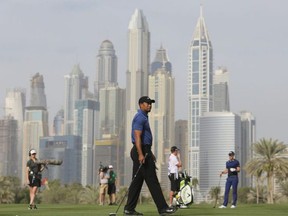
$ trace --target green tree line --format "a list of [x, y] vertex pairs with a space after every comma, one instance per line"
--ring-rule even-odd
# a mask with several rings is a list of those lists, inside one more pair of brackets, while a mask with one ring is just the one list
[[[266, 203], [271, 204], [282, 201], [287, 202], [288, 194], [288, 150], [287, 145], [277, 140], [267, 139], [261, 139], [252, 145], [253, 158], [241, 168], [246, 170], [249, 176], [253, 176], [255, 188], [243, 187], [238, 189], [238, 199], [240, 203]], [[99, 204], [99, 187], [88, 186], [84, 187], [78, 183], [68, 184], [62, 185], [60, 180], [52, 180], [41, 187], [37, 196], [37, 203], [54, 204]], [[17, 203], [29, 203], [29, 187], [21, 187], [19, 178], [0, 176], [0, 203], [6, 204]], [[211, 202], [215, 198], [215, 204], [219, 200], [220, 188], [218, 187], [213, 187], [210, 191]], [[125, 195], [127, 188], [123, 187], [117, 192], [118, 201]], [[195, 190], [197, 189], [198, 181], [197, 179], [192, 179], [192, 184]], [[275, 182], [278, 186], [278, 190], [275, 190]]]

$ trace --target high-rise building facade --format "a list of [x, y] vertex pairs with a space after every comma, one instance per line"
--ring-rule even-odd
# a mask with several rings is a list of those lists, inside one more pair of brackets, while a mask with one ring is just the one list
[[188, 158], [186, 152], [188, 152], [188, 124], [187, 120], [177, 120], [175, 123], [175, 144], [180, 150], [182, 166], [185, 168], [183, 169], [187, 169], [188, 165]]
[[168, 58], [168, 56], [166, 51], [167, 50], [163, 48], [161, 44], [160, 50], [159, 48], [156, 52], [156, 55], [153, 62], [151, 64], [151, 69], [150, 74], [154, 74], [158, 69], [163, 68], [169, 73], [173, 72], [172, 71], [172, 65]]
[[49, 127], [47, 105], [45, 93], [44, 88], [44, 81], [43, 76], [38, 73], [32, 77], [31, 84], [31, 96], [30, 103], [33, 105], [26, 107], [23, 128], [23, 140], [22, 163], [22, 183], [24, 183], [26, 179], [25, 173], [29, 150], [33, 148], [39, 153], [39, 147], [40, 137], [49, 136]]
[[99, 124], [99, 102], [94, 100], [87, 99], [83, 100], [75, 100], [74, 119], [74, 135], [82, 137], [82, 152], [81, 171], [81, 184], [85, 186], [86, 185], [92, 185], [94, 181], [93, 179], [96, 175], [95, 170], [95, 166], [93, 156], [95, 138], [99, 132], [97, 129], [96, 125]]
[[5, 116], [12, 116], [17, 122], [17, 145], [16, 150], [17, 154], [16, 155], [15, 160], [17, 160], [17, 177], [21, 178], [22, 174], [22, 160], [23, 140], [23, 132], [24, 112], [26, 104], [26, 93], [24, 89], [20, 89], [16, 88], [15, 89], [11, 89], [7, 90], [5, 100], [5, 108], [4, 106], [5, 112]]
[[103, 139], [102, 135], [107, 135], [109, 134], [115, 136], [119, 133], [120, 127], [123, 128], [125, 121], [125, 112], [124, 114], [125, 106], [125, 90], [120, 88], [118, 85], [117, 74], [117, 57], [112, 42], [108, 40], [104, 40], [101, 44], [98, 55], [97, 56], [95, 90], [95, 94], [96, 100], [98, 100], [100, 104], [100, 139]]
[[44, 137], [40, 138], [40, 146], [39, 159], [43, 160], [46, 159], [50, 159], [61, 160], [64, 162], [59, 166], [49, 166], [49, 170], [45, 170], [43, 173], [43, 179], [47, 178], [51, 180], [59, 179], [63, 185], [64, 184], [81, 183], [81, 178], [82, 146], [82, 140], [81, 136], [68, 135], [66, 136], [62, 136]]
[[148, 79], [150, 59], [150, 34], [147, 21], [143, 14], [142, 10], [136, 9], [130, 20], [128, 30], [128, 63], [126, 87], [126, 111], [127, 109], [126, 118], [126, 137], [125, 160], [125, 167], [126, 178], [124, 183], [128, 185], [131, 180], [132, 172], [132, 165], [130, 157], [130, 150], [132, 146], [130, 132], [131, 134], [131, 122], [139, 107], [138, 105], [138, 101], [140, 97], [148, 94]]
[[44, 81], [43, 76], [38, 73], [36, 73], [32, 78], [31, 80], [30, 89], [31, 90], [30, 95], [30, 106], [35, 107], [42, 107], [47, 108], [47, 103], [46, 98]]
[[200, 123], [199, 118], [204, 112], [208, 112], [213, 110], [213, 50], [211, 42], [209, 38], [207, 29], [202, 14], [202, 8], [197, 23], [190, 46], [189, 55], [188, 80], [188, 153], [188, 172], [195, 178], [199, 179], [199, 165], [200, 158], [199, 154], [200, 140]]
[[[166, 70], [172, 68], [167, 56], [166, 50], [161, 47], [157, 52], [155, 60], [159, 63], [159, 60], [162, 59], [162, 67], [157, 68], [154, 72], [149, 75], [149, 97], [153, 98], [156, 102], [153, 106], [152, 112], [149, 113], [149, 121], [153, 135], [153, 152], [157, 159], [157, 163], [159, 168], [159, 173], [163, 173], [163, 176], [159, 176], [160, 182], [167, 182], [167, 158], [165, 153], [169, 155], [169, 150], [171, 146], [175, 145], [174, 141], [175, 117], [175, 82], [172, 76], [172, 71]], [[171, 67], [164, 67], [168, 62]], [[159, 55], [160, 52], [163, 56], [161, 58]], [[157, 59], [158, 56], [161, 59]]]
[[39, 141], [40, 137], [49, 136], [48, 119], [48, 114], [47, 110], [42, 107], [26, 107], [25, 114], [25, 120], [23, 126], [23, 145], [22, 162], [23, 168], [26, 168], [26, 164], [28, 157], [29, 150], [33, 148], [34, 149], [38, 152], [39, 152]]
[[64, 105], [64, 131], [65, 135], [72, 135], [73, 133], [73, 127], [74, 123], [73, 114], [76, 100], [84, 99], [87, 98], [88, 90], [88, 77], [84, 75], [78, 63], [78, 65], [74, 65], [74, 66], [71, 73], [70, 74], [65, 76], [65, 80]]
[[13, 176], [17, 177], [19, 169], [18, 165], [18, 161], [22, 157], [18, 157], [17, 152], [18, 143], [17, 145], [18, 138], [17, 135], [18, 128], [17, 125], [17, 120], [16, 120], [11, 116], [6, 116], [8, 117], [4, 117], [4, 119], [0, 119], [0, 172], [0, 176]]
[[62, 109], [58, 111], [54, 118], [53, 123], [53, 135], [56, 136], [63, 136], [64, 134], [64, 110]]
[[101, 44], [98, 55], [97, 56], [95, 90], [95, 95], [96, 99], [100, 104], [100, 115], [99, 128], [100, 136], [96, 137], [95, 153], [94, 157], [96, 165], [100, 163], [101, 161], [105, 163], [113, 164], [115, 170], [117, 170], [118, 176], [118, 183], [123, 183], [123, 180], [120, 176], [120, 172], [124, 173], [124, 162], [120, 163], [119, 156], [124, 154], [125, 141], [124, 136], [121, 135], [125, 129], [125, 117], [126, 111], [125, 90], [120, 88], [118, 85], [117, 75], [117, 57], [112, 42], [108, 40], [104, 40]]
[[[200, 137], [201, 141], [200, 150], [200, 176], [199, 180], [200, 192], [204, 199], [208, 196], [211, 189], [219, 184], [219, 175], [220, 171], [225, 169], [226, 162], [229, 158], [228, 155], [229, 151], [234, 151], [236, 155], [236, 158], [240, 160], [239, 158], [241, 147], [241, 120], [239, 115], [229, 112], [208, 112], [203, 114], [200, 118]], [[225, 190], [225, 180], [223, 179], [220, 183], [221, 190], [221, 194], [223, 194]], [[202, 197], [195, 197], [199, 200]]]
[[118, 135], [120, 131], [124, 129], [125, 119], [125, 90], [118, 87], [108, 87], [100, 89], [100, 95], [99, 99], [100, 105], [100, 138], [102, 139], [104, 134], [105, 135], [109, 134], [112, 135]]
[[[240, 112], [241, 122], [241, 139], [242, 144], [241, 147], [241, 158], [239, 158], [240, 164], [242, 164], [242, 168], [250, 159], [251, 160], [253, 156], [253, 153], [252, 144], [256, 142], [256, 120], [252, 113], [247, 111], [242, 111]], [[242, 169], [239, 181], [242, 186], [247, 187], [251, 187], [255, 186], [253, 184], [252, 177], [248, 175], [244, 168]]]
[[229, 74], [226, 68], [223, 67], [219, 67], [219, 68], [215, 70], [213, 77], [213, 104], [214, 106], [213, 111], [218, 112], [226, 111], [229, 112], [230, 110], [229, 91]]
[[96, 60], [97, 64], [96, 65], [96, 79], [94, 87], [95, 89], [95, 96], [97, 101], [99, 98], [99, 93], [100, 89], [109, 87], [113, 87], [118, 86], [117, 77], [117, 57], [115, 53], [114, 47], [111, 41], [107, 40], [106, 40], [101, 43], [101, 45]]

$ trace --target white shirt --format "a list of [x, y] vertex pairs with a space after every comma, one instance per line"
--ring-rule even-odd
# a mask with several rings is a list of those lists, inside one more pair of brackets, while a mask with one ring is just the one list
[[176, 178], [178, 178], [178, 168], [177, 166], [179, 162], [177, 158], [178, 157], [173, 154], [170, 154], [169, 159], [168, 174], [168, 175], [174, 173]]
[[105, 172], [100, 172], [100, 183], [103, 184], [108, 184], [108, 181], [109, 177], [110, 177], [108, 172], [104, 173]]

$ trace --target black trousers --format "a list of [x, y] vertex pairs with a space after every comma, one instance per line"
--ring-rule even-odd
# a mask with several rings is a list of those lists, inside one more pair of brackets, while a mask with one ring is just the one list
[[[164, 209], [168, 208], [168, 206], [163, 195], [158, 178], [156, 174], [156, 168], [155, 163], [153, 159], [151, 149], [149, 148], [143, 148], [143, 154], [147, 154], [145, 161], [134, 180], [132, 182], [129, 188], [127, 204], [125, 205], [124, 209], [130, 211], [135, 210], [141, 190], [144, 180], [145, 180], [154, 201], [157, 207], [159, 213]], [[130, 155], [133, 161], [133, 173], [132, 180], [140, 165], [138, 158], [138, 154], [135, 145], [131, 150]]]

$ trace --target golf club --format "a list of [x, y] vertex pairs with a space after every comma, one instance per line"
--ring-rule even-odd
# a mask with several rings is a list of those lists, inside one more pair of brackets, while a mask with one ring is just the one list
[[[215, 204], [214, 204], [213, 208], [215, 208], [217, 204], [217, 201], [218, 201], [218, 194], [216, 194]], [[218, 188], [220, 188], [221, 177], [223, 176], [221, 174], [219, 179], [218, 186], [217, 186], [217, 190], [218, 190]], [[218, 191], [217, 191], [218, 192]]]
[[[109, 213], [109, 216], [116, 216], [119, 209], [123, 201], [127, 195], [131, 185], [134, 180], [139, 172], [143, 164], [144, 163], [141, 163], [138, 169], [133, 177], [128, 189], [127, 190], [125, 193], [125, 194], [121, 200], [115, 213]], [[145, 155], [145, 160], [148, 154], [147, 152]]]

